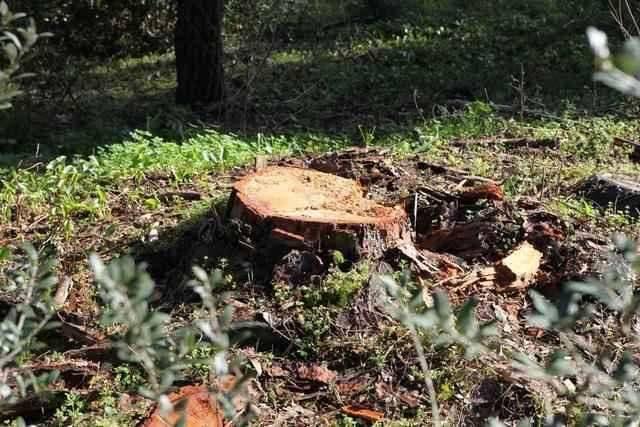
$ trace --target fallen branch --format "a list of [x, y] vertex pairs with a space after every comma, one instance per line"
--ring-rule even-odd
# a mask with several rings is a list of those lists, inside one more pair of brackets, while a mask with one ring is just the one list
[[42, 417], [53, 412], [57, 408], [61, 406], [66, 395], [66, 391], [62, 390], [56, 391], [49, 391], [36, 395], [30, 396], [11, 403], [0, 403], [0, 421], [13, 420], [19, 417]]
[[43, 363], [33, 363], [14, 368], [5, 370], [7, 380], [6, 384], [12, 387], [16, 386], [19, 377], [32, 374], [38, 375], [56, 371], [66, 384], [66, 388], [78, 388], [88, 382], [88, 379], [93, 378], [99, 371], [100, 367], [97, 363], [84, 360], [65, 360], [67, 361]]
[[466, 171], [450, 167], [438, 164], [434, 164], [429, 162], [423, 161], [419, 161], [416, 166], [420, 169], [429, 169], [432, 173], [437, 174], [448, 174], [450, 178], [460, 181], [474, 181], [490, 183], [494, 184], [499, 185], [499, 183], [491, 179], [470, 174]]
[[[491, 109], [499, 113], [520, 114], [529, 117], [556, 120], [558, 121], [563, 119], [560, 116], [554, 115], [542, 110], [534, 110], [517, 106], [498, 104], [491, 102], [487, 102]], [[465, 108], [473, 104], [474, 101], [459, 100], [455, 99], [446, 101], [446, 104], [454, 107]]]
[[63, 314], [59, 312], [58, 317], [60, 323], [60, 327], [58, 330], [61, 335], [83, 345], [94, 345], [102, 341], [103, 337], [99, 336], [85, 328], [66, 321]]

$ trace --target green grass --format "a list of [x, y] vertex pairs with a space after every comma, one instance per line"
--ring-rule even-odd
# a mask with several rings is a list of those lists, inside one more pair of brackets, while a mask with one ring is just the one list
[[[185, 184], [197, 182], [201, 177], [249, 163], [258, 155], [283, 156], [336, 149], [347, 146], [350, 141], [347, 137], [332, 137], [312, 134], [239, 136], [212, 129], [193, 130], [184, 140], [164, 138], [145, 131], [135, 131], [121, 143], [98, 147], [94, 155], [61, 156], [44, 163], [37, 163], [30, 167], [4, 166], [0, 171], [3, 184], [0, 190], [0, 218], [5, 223], [22, 219], [28, 221], [45, 215], [50, 223], [58, 225], [69, 236], [78, 222], [98, 220], [109, 216], [117, 193], [119, 200], [153, 209], [158, 207], [157, 193], [161, 190], [148, 188], [143, 184], [160, 174], [165, 185], [176, 188]], [[359, 144], [392, 147], [399, 156], [419, 154], [447, 164], [468, 169], [474, 174], [503, 180], [505, 189], [510, 196], [548, 194], [553, 197], [567, 196], [567, 188], [581, 179], [600, 170], [639, 174], [640, 168], [626, 160], [625, 150], [612, 146], [613, 136], [633, 139], [640, 131], [637, 121], [616, 119], [612, 117], [566, 117], [555, 120], [519, 121], [497, 115], [487, 104], [477, 103], [472, 105], [461, 115], [425, 120], [406, 131], [378, 135], [375, 129], [361, 129]], [[513, 156], [498, 146], [472, 146], [466, 150], [453, 150], [450, 144], [453, 140], [508, 137], [556, 138], [562, 145], [557, 152]], [[500, 156], [510, 156], [508, 166]]]
[[296, 155], [306, 151], [319, 151], [340, 147], [342, 143], [311, 136], [305, 139], [278, 137], [241, 138], [231, 134], [222, 134], [213, 130], [205, 130], [180, 142], [164, 139], [143, 131], [135, 131], [125, 142], [97, 149], [96, 154], [89, 156], [59, 157], [45, 164], [37, 164], [30, 168], [6, 167], [0, 170], [3, 185], [0, 191], [0, 216], [4, 222], [15, 221], [16, 210], [32, 219], [44, 214], [55, 223], [61, 224], [67, 233], [71, 232], [75, 223], [81, 219], [97, 220], [108, 215], [111, 196], [116, 192], [133, 203], [150, 199], [153, 195], [138, 191], [138, 186], [152, 174], [163, 174], [169, 186], [176, 186], [195, 179], [200, 175], [224, 171], [232, 167], [248, 163], [258, 155]]

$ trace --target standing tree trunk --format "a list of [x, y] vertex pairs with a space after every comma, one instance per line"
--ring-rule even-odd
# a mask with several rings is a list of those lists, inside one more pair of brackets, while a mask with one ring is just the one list
[[224, 94], [223, 50], [222, 34], [223, 12], [223, 0], [178, 0], [177, 19], [175, 34], [175, 44], [177, 80], [176, 103], [184, 105], [197, 106], [222, 101]]

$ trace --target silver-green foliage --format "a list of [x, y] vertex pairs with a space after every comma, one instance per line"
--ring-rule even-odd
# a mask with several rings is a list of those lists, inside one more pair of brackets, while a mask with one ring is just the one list
[[192, 340], [189, 331], [175, 331], [175, 333], [167, 333], [167, 325], [170, 319], [168, 314], [150, 309], [149, 301], [154, 290], [154, 283], [142, 265], [137, 265], [131, 257], [118, 258], [106, 266], [95, 254], [91, 258], [91, 263], [97, 283], [100, 297], [105, 307], [102, 317], [103, 324], [121, 328], [122, 332], [118, 338], [113, 340], [113, 344], [118, 353], [118, 358], [124, 361], [139, 363], [147, 375], [149, 387], [141, 390], [142, 394], [157, 399], [165, 393], [175, 380], [182, 367], [182, 360], [189, 351]]
[[[196, 279], [190, 282], [192, 289], [200, 296], [204, 315], [193, 323], [179, 328], [172, 327], [171, 316], [153, 308], [149, 303], [156, 286], [142, 264], [136, 264], [131, 257], [117, 258], [106, 265], [96, 256], [92, 254], [90, 261], [103, 305], [102, 322], [113, 330], [110, 340], [120, 360], [136, 364], [145, 372], [145, 385], [139, 388], [140, 393], [159, 402], [162, 408], [169, 410], [171, 406], [167, 394], [177, 379], [181, 378], [190, 362], [189, 357], [199, 340], [205, 340], [213, 344], [215, 351], [204, 363], [209, 364], [211, 371], [223, 376], [233, 367], [228, 364], [229, 339], [227, 332], [232, 316], [232, 308], [216, 296], [217, 288], [224, 283], [221, 271], [216, 270], [209, 274], [195, 266], [193, 270]], [[19, 361], [26, 352], [38, 350], [36, 337], [46, 329], [58, 326], [51, 320], [56, 311], [52, 295], [56, 284], [55, 263], [53, 257], [43, 257], [33, 246], [26, 244], [16, 257], [8, 250], [0, 247], [0, 293], [3, 301], [11, 303], [6, 307], [0, 306], [7, 313], [0, 321], [0, 410], [22, 398], [42, 392], [57, 376], [56, 372], [36, 376], [28, 370], [19, 367]], [[243, 378], [238, 374], [237, 386], [226, 394], [216, 393], [226, 412], [235, 416], [235, 407], [231, 402], [234, 395], [242, 391]], [[251, 415], [248, 407], [244, 414]]]
[[29, 19], [26, 13], [16, 13], [12, 12], [6, 2], [2, 0], [0, 6], [0, 110], [10, 108], [12, 99], [21, 94], [19, 81], [29, 76], [29, 73], [19, 73], [21, 64], [36, 43], [38, 39], [50, 35], [45, 33], [38, 34], [34, 19]]
[[588, 40], [595, 57], [596, 67], [596, 71], [594, 75], [594, 79], [621, 92], [622, 93], [636, 97], [640, 97], [640, 82], [638, 78], [640, 75], [640, 40], [636, 37], [632, 37], [626, 40], [620, 51], [614, 54], [610, 49], [607, 35], [603, 32], [591, 26], [587, 31]]
[[[527, 377], [544, 383], [567, 402], [567, 407], [585, 408], [578, 425], [627, 425], [640, 417], [640, 370], [630, 352], [620, 351], [616, 346], [586, 339], [578, 330], [592, 320], [594, 313], [604, 310], [616, 316], [616, 325], [607, 335], [630, 348], [640, 343], [637, 314], [640, 307], [640, 296], [634, 292], [635, 272], [640, 272], [640, 259], [634, 242], [620, 238], [617, 242], [618, 251], [632, 271], [617, 270], [610, 272], [600, 280], [565, 284], [559, 297], [551, 301], [535, 291], [529, 292], [536, 312], [529, 319], [530, 325], [545, 329], [560, 339], [561, 347], [542, 363], [527, 355], [514, 351], [508, 358], [514, 368]], [[433, 304], [428, 308], [421, 293], [413, 296], [409, 295], [410, 283], [406, 276], [399, 282], [391, 277], [381, 278], [394, 302], [390, 306], [390, 312], [410, 330], [416, 330], [434, 338], [435, 345], [459, 345], [466, 349], [467, 357], [480, 356], [496, 360], [504, 357], [492, 347], [490, 337], [497, 332], [494, 323], [480, 324], [476, 319], [473, 302], [468, 302], [454, 312], [445, 293], [439, 292], [432, 296]], [[563, 425], [562, 417], [552, 413], [546, 413], [546, 425]]]
[[[200, 296], [204, 315], [191, 324], [178, 328], [172, 327], [170, 315], [153, 308], [149, 303], [154, 291], [154, 283], [142, 264], [138, 264], [130, 257], [117, 258], [106, 265], [94, 254], [90, 260], [97, 284], [100, 298], [104, 305], [102, 320], [104, 324], [122, 332], [112, 335], [111, 340], [120, 360], [138, 364], [145, 372], [147, 384], [139, 389], [140, 393], [159, 402], [162, 409], [169, 410], [171, 406], [167, 393], [177, 380], [182, 377], [190, 360], [189, 356], [199, 341], [205, 340], [213, 344], [215, 351], [207, 361], [211, 371], [219, 377], [229, 372], [228, 353], [230, 342], [227, 332], [232, 318], [232, 307], [216, 296], [217, 289], [225, 283], [221, 270], [215, 270], [210, 274], [198, 267], [193, 268], [195, 279], [188, 283], [195, 293]], [[227, 393], [216, 393], [226, 413], [236, 416], [234, 407], [231, 401], [234, 395], [241, 392], [242, 378], [238, 377], [237, 387]], [[244, 414], [251, 414], [249, 409]]]
[[0, 249], [0, 292], [3, 296], [3, 300], [14, 302], [0, 321], [0, 411], [3, 405], [9, 404], [33, 392], [38, 392], [44, 384], [55, 379], [56, 373], [35, 376], [34, 374], [17, 369], [16, 359], [25, 351], [34, 348], [36, 336], [47, 327], [53, 326], [51, 318], [55, 312], [51, 295], [56, 282], [54, 271], [55, 263], [52, 258], [42, 257], [30, 244], [24, 244], [20, 255], [12, 256], [7, 249]]

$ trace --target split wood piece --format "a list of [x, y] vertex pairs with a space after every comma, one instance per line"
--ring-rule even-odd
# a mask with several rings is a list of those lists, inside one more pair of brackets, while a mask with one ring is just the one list
[[186, 386], [168, 396], [170, 401], [175, 407], [183, 404], [183, 411], [175, 409], [165, 416], [162, 416], [160, 408], [156, 408], [155, 410], [141, 427], [163, 427], [176, 425], [183, 415], [185, 415], [184, 427], [224, 427], [224, 423], [221, 410], [214, 396], [211, 395], [206, 387], [202, 386]]
[[234, 185], [229, 207], [230, 217], [251, 225], [258, 229], [266, 229], [272, 242], [295, 248], [332, 249], [339, 250], [349, 258], [369, 257], [379, 259], [388, 249], [411, 239], [411, 229], [406, 212], [399, 206], [387, 207], [365, 198], [363, 189], [356, 181], [313, 170], [289, 167], [267, 167], [243, 178]]
[[384, 419], [384, 413], [372, 410], [367, 408], [357, 406], [353, 406], [344, 406], [341, 408], [341, 412], [349, 416], [367, 421], [371, 423], [375, 423], [380, 421]]
[[541, 252], [536, 249], [528, 242], [525, 242], [520, 245], [508, 256], [490, 267], [475, 271], [461, 279], [449, 282], [450, 284], [459, 289], [478, 284], [483, 287], [494, 287], [497, 291], [523, 289], [528, 287], [535, 278], [539, 270], [543, 256]]
[[459, 198], [462, 202], [471, 203], [481, 200], [504, 201], [504, 192], [500, 186], [494, 183], [485, 183], [469, 188], [467, 188], [460, 192]]
[[424, 235], [419, 235], [417, 239], [417, 246], [422, 249], [427, 249], [431, 251], [440, 253], [445, 252], [458, 256], [468, 261], [480, 258], [492, 261], [502, 258], [505, 254], [501, 248], [508, 242], [518, 237], [521, 231], [519, 225], [511, 221], [498, 219], [474, 220], [467, 223], [458, 223], [448, 228], [436, 230]]

